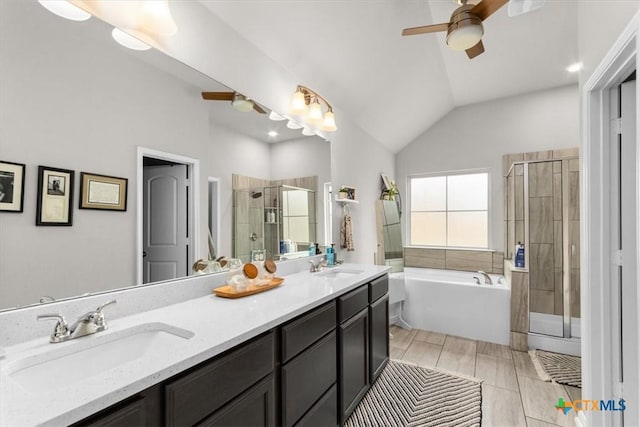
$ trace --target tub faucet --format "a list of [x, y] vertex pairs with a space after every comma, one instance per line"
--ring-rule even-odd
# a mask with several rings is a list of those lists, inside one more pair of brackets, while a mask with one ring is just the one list
[[482, 271], [477, 271], [477, 273], [481, 274], [484, 278], [484, 283], [486, 284], [493, 285], [493, 282], [491, 278], [486, 272]]

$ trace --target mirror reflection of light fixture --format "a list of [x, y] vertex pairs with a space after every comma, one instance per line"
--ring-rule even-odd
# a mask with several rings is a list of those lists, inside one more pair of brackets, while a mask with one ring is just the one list
[[303, 127], [302, 134], [306, 136], [314, 136], [315, 134], [315, 132], [308, 127]]
[[72, 4], [65, 0], [39, 0], [39, 3], [45, 8], [56, 15], [70, 20], [77, 21], [84, 21], [90, 19], [92, 15], [91, 14]]
[[115, 41], [121, 45], [127, 48], [134, 50], [143, 51], [151, 49], [151, 46], [118, 28], [114, 28], [112, 31], [112, 36]]
[[[302, 85], [298, 85], [293, 95], [290, 108], [290, 113], [304, 117], [301, 118], [308, 123], [314, 125], [320, 125], [321, 130], [332, 132], [337, 130], [335, 119], [331, 105], [321, 96], [316, 92]], [[323, 117], [322, 108], [322, 104], [326, 105], [327, 110]]]
[[254, 102], [250, 99], [243, 95], [239, 93], [235, 92], [233, 96], [232, 105], [235, 110], [242, 112], [248, 112], [252, 110], [254, 106]]
[[269, 119], [275, 121], [280, 121], [287, 120], [287, 119], [274, 111], [271, 111], [269, 115]]
[[303, 128], [303, 126], [291, 120], [289, 120], [287, 124], [287, 128], [292, 129], [299, 129]]

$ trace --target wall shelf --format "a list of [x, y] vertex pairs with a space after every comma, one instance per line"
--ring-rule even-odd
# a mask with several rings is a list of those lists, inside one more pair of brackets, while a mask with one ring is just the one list
[[337, 197], [336, 198], [336, 202], [348, 204], [357, 204], [360, 202], [357, 200], [343, 198], [342, 199]]

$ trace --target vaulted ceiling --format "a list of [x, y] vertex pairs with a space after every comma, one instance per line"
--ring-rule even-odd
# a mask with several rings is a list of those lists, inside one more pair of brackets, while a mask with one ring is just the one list
[[575, 83], [579, 76], [567, 72], [564, 68], [577, 60], [577, 0], [548, 0], [543, 8], [515, 17], [508, 17], [506, 5], [485, 21], [484, 45], [487, 52], [470, 61], [464, 53], [451, 50], [445, 45], [443, 33], [401, 37], [402, 28], [449, 21], [450, 13], [458, 6], [453, 0], [227, 0], [200, 0], [212, 11], [267, 55], [304, 80], [299, 82], [310, 86], [327, 98], [354, 122], [394, 152], [399, 151], [455, 107]]

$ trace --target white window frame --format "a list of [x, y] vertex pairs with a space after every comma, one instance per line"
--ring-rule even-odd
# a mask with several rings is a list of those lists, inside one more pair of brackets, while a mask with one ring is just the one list
[[[406, 185], [407, 191], [406, 195], [407, 205], [407, 210], [406, 233], [408, 243], [410, 247], [442, 249], [476, 250], [478, 251], [491, 250], [491, 172], [491, 168], [446, 171], [408, 175]], [[446, 177], [460, 175], [480, 174], [478, 173], [487, 173], [487, 247], [471, 247], [424, 245], [414, 244], [411, 240], [411, 217], [412, 211], [411, 188], [412, 179], [436, 177]], [[448, 193], [446, 196], [447, 208], [448, 208]], [[448, 209], [443, 212], [448, 213]], [[448, 229], [447, 231], [447, 239], [448, 237]]]

